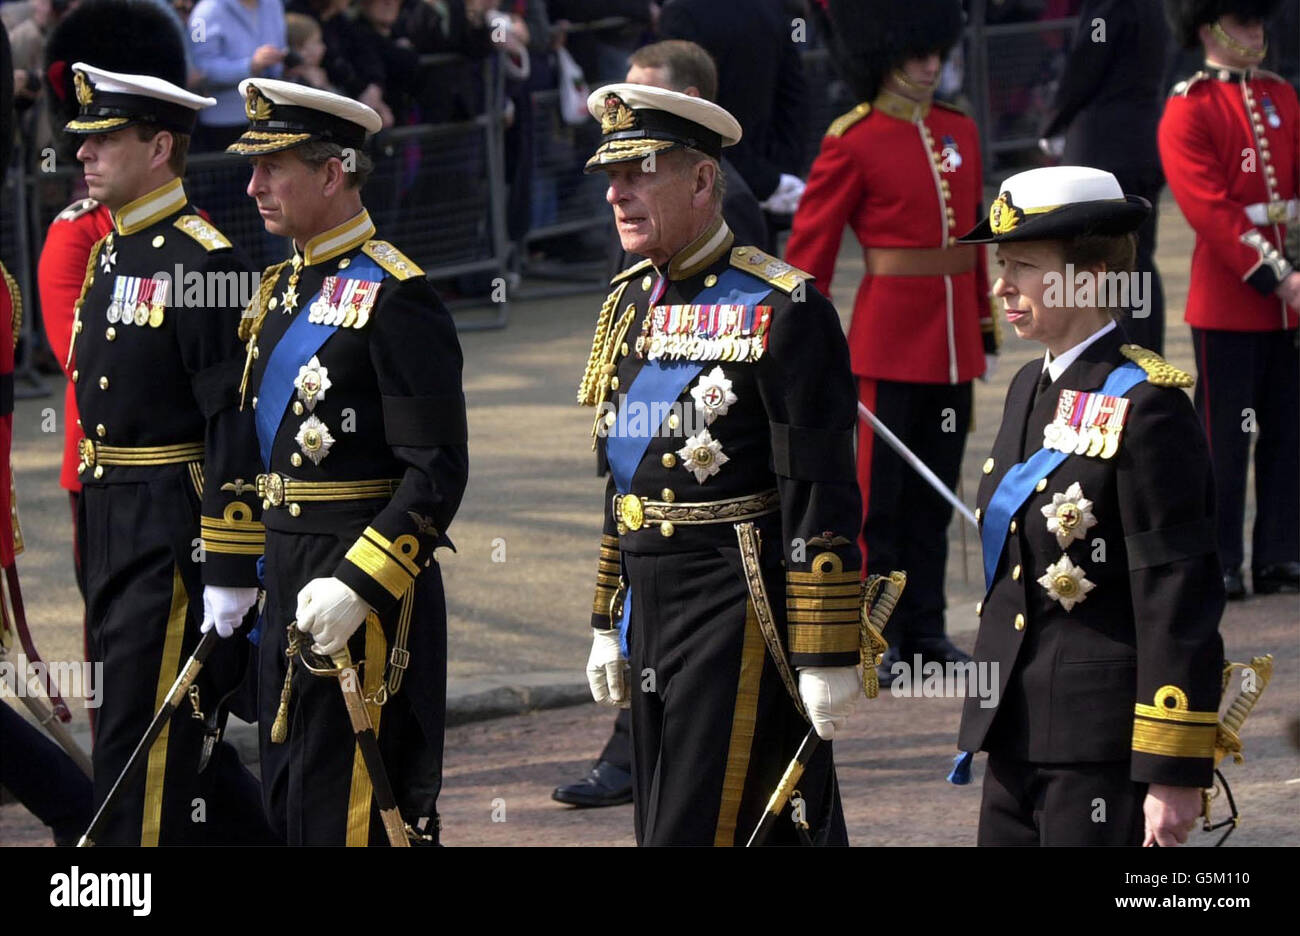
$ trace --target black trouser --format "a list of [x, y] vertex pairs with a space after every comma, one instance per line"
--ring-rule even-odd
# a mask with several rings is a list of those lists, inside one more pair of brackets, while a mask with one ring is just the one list
[[1144, 835], [1143, 805], [1148, 785], [1131, 781], [1129, 761], [1093, 763], [1043, 764], [1021, 762], [989, 754], [984, 778], [978, 835], [978, 845], [1140, 845]]
[[621, 709], [615, 720], [613, 732], [599, 757], [599, 761], [607, 762], [623, 770], [630, 772], [632, 755], [631, 744], [631, 716], [630, 709]]
[[[664, 555], [623, 554], [631, 595], [629, 635], [634, 813], [637, 842], [644, 845], [743, 845], [755, 827], [770, 796], [808, 728], [794, 706], [770, 658], [749, 602], [738, 549], [727, 549]], [[812, 838], [817, 844], [848, 844], [829, 743], [820, 745], [799, 785]], [[779, 550], [768, 550], [765, 568], [770, 597], [785, 594]], [[768, 840], [773, 844], [798, 841], [795, 826], [783, 817]], [[777, 626], [784, 632], [784, 601], [773, 599]], [[780, 541], [777, 532], [767, 541]]]
[[1161, 276], [1155, 264], [1159, 197], [1164, 184], [1163, 172], [1157, 166], [1144, 169], [1121, 169], [1114, 172], [1124, 194], [1142, 196], [1152, 204], [1152, 210], [1137, 231], [1135, 270], [1140, 274], [1149, 275], [1149, 292], [1144, 293], [1147, 315], [1142, 317], [1131, 314], [1137, 310], [1131, 309], [1123, 314], [1122, 324], [1132, 342], [1159, 353], [1163, 353], [1165, 326], [1164, 296]]
[[[91, 660], [103, 664], [102, 702], [96, 712], [92, 755], [96, 808], [102, 803], [199, 640], [203, 612], [196, 542], [199, 536], [198, 500], [186, 466], [177, 464], [142, 483], [86, 484], [79, 498], [78, 539], [86, 591], [88, 645]], [[240, 763], [233, 747], [219, 741], [204, 772], [198, 773], [204, 723], [194, 718], [190, 700], [183, 701], [147, 756], [147, 766], [141, 778], [122, 795], [96, 840], [97, 844], [266, 843], [273, 842], [261, 809], [255, 779]], [[218, 644], [198, 676], [199, 704], [205, 715], [242, 678], [249, 645], [236, 637]]]
[[[909, 581], [883, 635], [907, 657], [914, 650], [945, 637], [945, 573], [952, 506], [865, 423], [858, 422], [858, 478], [862, 494], [864, 517], [860, 542], [868, 574], [883, 574], [904, 569]], [[958, 477], [971, 415], [972, 389], [970, 382], [953, 385], [890, 382], [859, 378], [859, 398], [895, 435], [951, 489]]]
[[50, 827], [56, 845], [73, 845], [87, 828], [92, 817], [93, 790], [91, 782], [65, 752], [8, 705], [0, 702], [0, 785], [11, 791], [41, 822]]
[[[267, 530], [265, 571], [266, 599], [260, 630], [259, 727], [263, 796], [272, 827], [291, 845], [336, 844], [362, 845], [388, 843], [336, 677], [313, 675], [295, 658], [286, 742], [273, 744], [270, 734], [277, 714], [287, 663], [287, 625], [295, 619], [298, 591], [313, 578], [330, 576], [356, 536], [324, 534], [291, 534]], [[392, 647], [403, 615], [409, 617], [409, 664], [399, 690], [382, 705], [367, 705], [402, 818], [410, 825], [430, 830], [436, 828], [436, 804], [441, 784], [446, 687], [446, 629], [445, 606], [439, 566], [431, 562], [402, 600], [381, 617], [372, 616], [360, 626], [348, 643], [352, 658], [361, 667], [362, 689], [369, 699], [387, 680]], [[303, 633], [304, 645], [310, 647], [311, 637]]]
[[1300, 561], [1300, 354], [1297, 331], [1235, 332], [1192, 328], [1198, 373], [1195, 389], [1195, 405], [1208, 439], [1215, 478], [1220, 562], [1226, 572], [1242, 567], [1246, 484], [1251, 441], [1255, 440], [1255, 478], [1256, 512], [1252, 540], [1252, 568], [1257, 571], [1271, 564]]

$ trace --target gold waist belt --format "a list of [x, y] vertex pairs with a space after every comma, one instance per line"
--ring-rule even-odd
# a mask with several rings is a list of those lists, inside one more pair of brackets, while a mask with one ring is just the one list
[[300, 501], [312, 502], [345, 501], [391, 497], [401, 483], [401, 479], [385, 479], [330, 482], [309, 482], [294, 480], [273, 472], [268, 474], [259, 474], [256, 478], [257, 495], [263, 499], [263, 509], [282, 507], [288, 504], [292, 510], [293, 505]]
[[673, 525], [696, 525], [740, 522], [773, 513], [779, 509], [780, 500], [776, 488], [761, 493], [708, 502], [676, 502], [651, 500], [634, 495], [615, 495], [612, 500], [612, 510], [620, 533], [632, 532], [652, 523], [664, 524], [669, 531]]
[[[204, 443], [200, 442], [175, 444], [162, 446], [112, 446], [101, 444], [83, 437], [78, 443], [79, 464], [78, 473], [84, 472], [88, 468], [99, 468], [103, 466], [119, 466], [124, 467], [153, 466], [192, 462], [202, 460], [204, 456]], [[103, 471], [97, 471], [96, 476], [101, 476]]]

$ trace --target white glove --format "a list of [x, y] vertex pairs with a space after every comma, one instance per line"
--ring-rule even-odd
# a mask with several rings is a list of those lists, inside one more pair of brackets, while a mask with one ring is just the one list
[[587, 676], [593, 697], [599, 703], [627, 708], [631, 705], [627, 690], [627, 662], [623, 657], [617, 628], [595, 630], [593, 642], [587, 665]]
[[209, 586], [204, 586], [203, 597], [204, 615], [200, 632], [205, 634], [215, 627], [219, 636], [227, 639], [238, 629], [250, 608], [256, 603], [260, 589], [256, 587]]
[[838, 729], [843, 726], [863, 695], [861, 679], [857, 666], [809, 666], [799, 668], [799, 693], [814, 728], [821, 740], [833, 740]]
[[797, 176], [782, 173], [779, 178], [778, 186], [770, 196], [765, 201], [761, 203], [761, 207], [774, 214], [793, 215], [798, 207], [799, 201], [806, 187], [805, 182]]
[[1059, 134], [1049, 138], [1040, 138], [1038, 142], [1038, 147], [1043, 154], [1051, 158], [1059, 159], [1064, 155], [1065, 142], [1065, 138], [1064, 134]]
[[348, 640], [365, 619], [371, 608], [357, 593], [336, 577], [311, 579], [298, 593], [296, 615], [298, 631], [310, 634], [314, 640], [313, 651], [328, 656], [344, 648]]
[[985, 353], [984, 357], [985, 363], [985, 370], [979, 379], [986, 383], [990, 382], [997, 372], [999, 360], [998, 355], [994, 354]]

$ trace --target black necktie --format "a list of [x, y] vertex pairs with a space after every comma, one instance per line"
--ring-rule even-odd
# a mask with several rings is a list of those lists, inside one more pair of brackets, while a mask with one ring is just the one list
[[1042, 373], [1036, 385], [1033, 401], [1031, 403], [1031, 408], [1035, 405], [1039, 397], [1046, 393], [1053, 382], [1049, 369], [1045, 368]]

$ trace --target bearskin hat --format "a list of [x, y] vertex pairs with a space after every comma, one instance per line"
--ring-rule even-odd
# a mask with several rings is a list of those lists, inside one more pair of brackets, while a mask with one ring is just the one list
[[961, 38], [964, 23], [960, 0], [830, 0], [829, 13], [833, 31], [830, 40], [831, 51], [843, 76], [861, 101], [875, 98], [888, 71], [908, 59], [936, 52], [944, 56]]
[[1279, 0], [1165, 0], [1166, 14], [1175, 37], [1182, 47], [1189, 49], [1200, 47], [1198, 32], [1200, 26], [1213, 23], [1226, 14], [1247, 21], [1257, 20], [1264, 21], [1270, 19], [1279, 6]]
[[76, 116], [79, 110], [74, 87], [73, 63], [82, 62], [110, 71], [149, 75], [166, 80], [183, 88], [187, 83], [184, 33], [179, 18], [161, 4], [150, 0], [84, 0], [57, 24], [46, 46], [45, 65], [52, 126], [61, 127]]

